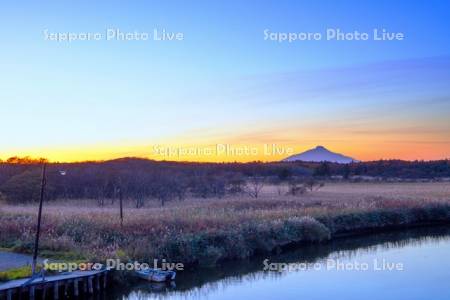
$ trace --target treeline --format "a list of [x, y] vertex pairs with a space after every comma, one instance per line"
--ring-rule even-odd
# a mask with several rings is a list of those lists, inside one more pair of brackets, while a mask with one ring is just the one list
[[[136, 203], [136, 207], [142, 206], [145, 199], [150, 198], [158, 199], [164, 206], [164, 202], [173, 199], [183, 199], [188, 196], [207, 198], [212, 197], [222, 197], [227, 194], [231, 194], [244, 192], [248, 178], [254, 178], [255, 185], [259, 185], [260, 180], [274, 177], [284, 179], [291, 176], [304, 177], [311, 175], [311, 170], [299, 165], [287, 167], [282, 164], [255, 163], [225, 163], [221, 164], [207, 163], [196, 163], [160, 162], [150, 160], [133, 158], [126, 158], [102, 162], [56, 163], [47, 164], [46, 199], [76, 199], [89, 198], [102, 200], [109, 199], [114, 200], [120, 197], [133, 199]], [[0, 163], [0, 192], [5, 200], [11, 202], [19, 202], [36, 201], [39, 196], [39, 189], [41, 174], [41, 163]]]
[[[261, 183], [297, 182], [302, 181], [311, 183], [311, 177], [326, 178], [337, 176], [347, 179], [357, 176], [368, 176], [386, 178], [435, 178], [450, 177], [450, 162], [446, 160], [425, 162], [421, 161], [410, 162], [395, 160], [367, 162], [347, 164], [296, 162], [208, 163], [170, 162], [133, 158], [125, 158], [101, 162], [61, 163], [47, 163], [47, 175], [46, 198], [50, 200], [59, 198], [70, 199], [80, 199], [85, 198], [98, 199], [100, 205], [106, 200], [114, 201], [120, 197], [133, 199], [138, 207], [142, 206], [146, 198], [158, 199], [163, 206], [166, 200], [183, 199], [188, 196], [201, 197], [222, 197], [228, 194], [247, 192], [251, 195], [257, 197]], [[14, 158], [0, 164], [0, 197], [9, 202], [18, 203], [38, 200], [41, 170], [41, 160]]]
[[[326, 175], [340, 175], [346, 178], [353, 176], [367, 176], [385, 178], [416, 179], [429, 179], [450, 177], [450, 160], [424, 161], [413, 161], [391, 160], [381, 160], [377, 161], [346, 164], [329, 164], [329, 170], [325, 170]], [[319, 164], [319, 169], [315, 172], [322, 171], [323, 173], [323, 164]]]

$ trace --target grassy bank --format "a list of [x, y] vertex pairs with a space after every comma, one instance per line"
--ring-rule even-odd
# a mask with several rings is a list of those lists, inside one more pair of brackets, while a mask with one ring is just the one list
[[[399, 228], [432, 223], [450, 223], [450, 203], [446, 187], [428, 199], [416, 194], [411, 194], [410, 187], [406, 187], [405, 194], [385, 194], [392, 186], [379, 185], [382, 190], [368, 194], [367, 189], [356, 186], [359, 190], [346, 186], [336, 186], [300, 197], [278, 196], [275, 191], [268, 189], [257, 199], [241, 197], [205, 200], [191, 199], [162, 208], [150, 205], [142, 209], [127, 207], [123, 227], [118, 220], [118, 212], [115, 206], [100, 208], [77, 205], [73, 203], [56, 203], [46, 205], [42, 228], [41, 249], [53, 253], [69, 253], [74, 257], [96, 261], [108, 258], [115, 258], [151, 261], [156, 258], [174, 262], [182, 262], [189, 266], [212, 265], [222, 260], [247, 258], [258, 253], [274, 251], [289, 244], [322, 242], [342, 235], [373, 231], [395, 227]], [[3, 206], [0, 211], [0, 247], [8, 247], [20, 252], [31, 252], [35, 226], [35, 206]], [[421, 190], [425, 190], [431, 186], [424, 186]]]
[[[32, 273], [30, 264], [26, 266], [16, 268], [12, 268], [4, 271], [0, 271], [0, 282], [5, 281], [30, 277]], [[36, 268], [38, 272], [41, 271], [42, 267], [43, 266], [39, 265]]]
[[1, 271], [0, 274], [0, 281], [5, 281], [23, 278], [31, 276], [31, 266], [22, 266], [24, 267], [17, 268], [13, 268], [5, 271]]

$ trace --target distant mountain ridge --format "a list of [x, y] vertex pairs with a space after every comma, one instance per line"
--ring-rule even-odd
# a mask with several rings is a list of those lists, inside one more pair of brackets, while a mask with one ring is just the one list
[[304, 152], [290, 156], [281, 161], [295, 161], [318, 162], [330, 162], [346, 164], [346, 163], [359, 162], [359, 161], [353, 158], [337, 153], [331, 151], [322, 146], [318, 146], [313, 149], [308, 150]]

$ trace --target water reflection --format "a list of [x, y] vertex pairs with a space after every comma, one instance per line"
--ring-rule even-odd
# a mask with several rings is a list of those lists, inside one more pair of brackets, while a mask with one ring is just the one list
[[[322, 286], [331, 286], [335, 288], [334, 294], [342, 295], [349, 299], [357, 292], [368, 294], [368, 300], [373, 287], [377, 289], [391, 285], [396, 281], [396, 289], [404, 289], [410, 283], [418, 281], [423, 275], [418, 272], [428, 265], [427, 274], [431, 277], [444, 278], [448, 279], [450, 267], [450, 228], [438, 227], [436, 228], [423, 228], [405, 231], [400, 231], [350, 238], [340, 239], [327, 244], [306, 246], [277, 255], [257, 257], [243, 262], [230, 262], [213, 269], [207, 269], [195, 272], [182, 272], [178, 274], [176, 285], [171, 286], [141, 282], [123, 290], [111, 292], [110, 298], [120, 299], [224, 299], [249, 297], [258, 297], [262, 299], [298, 299], [300, 294], [307, 297], [320, 299], [327, 296]], [[356, 260], [367, 262], [380, 257], [386, 257], [391, 260], [402, 260], [410, 267], [401, 274], [385, 274], [349, 272], [342, 273], [311, 270], [292, 272], [277, 272], [263, 271], [263, 261], [268, 258], [270, 262], [320, 264], [324, 264], [327, 259], [336, 259], [348, 262]], [[431, 282], [432, 286], [421, 285], [423, 289], [432, 288], [436, 294], [434, 299], [446, 299], [439, 296], [450, 296], [439, 291], [439, 282]], [[416, 293], [409, 295], [408, 299], [420, 299], [420, 295]], [[388, 299], [390, 295], [396, 296], [395, 291], [381, 296]], [[439, 263], [439, 259], [443, 259], [447, 265]], [[402, 295], [413, 292], [403, 291]], [[442, 286], [447, 286], [443, 281]]]

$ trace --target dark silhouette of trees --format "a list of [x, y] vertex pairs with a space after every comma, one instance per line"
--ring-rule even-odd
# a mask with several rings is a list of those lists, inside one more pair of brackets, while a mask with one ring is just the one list
[[[157, 199], [163, 206], [169, 201], [176, 200], [180, 201], [189, 196], [204, 198], [212, 197], [219, 198], [229, 194], [247, 193], [256, 199], [265, 183], [277, 184], [286, 183], [291, 193], [302, 194], [299, 182], [303, 185], [310, 179], [314, 177], [325, 179], [338, 175], [345, 179], [350, 179], [356, 175], [384, 178], [416, 179], [420, 178], [430, 179], [450, 177], [450, 164], [448, 160], [432, 161], [413, 161], [385, 160], [346, 164], [302, 162], [202, 163], [154, 161], [135, 157], [99, 162], [61, 163], [47, 163], [47, 175], [46, 200], [59, 199], [78, 199], [89, 198], [98, 200], [99, 205], [105, 205], [106, 201], [113, 203], [118, 197], [117, 191], [120, 189], [123, 199], [132, 199], [137, 207], [142, 207], [147, 199]], [[7, 201], [17, 203], [35, 201], [38, 197], [41, 159], [22, 158], [14, 157], [0, 163], [0, 192]], [[312, 188], [314, 190], [318, 188], [315, 183]], [[306, 188], [311, 189], [309, 184]]]
[[328, 162], [322, 162], [314, 171], [314, 176], [322, 177], [326, 177], [331, 175], [331, 172], [330, 167]]
[[22, 173], [13, 176], [2, 185], [1, 190], [2, 194], [6, 195], [6, 200], [10, 202], [36, 202], [39, 200], [40, 190], [40, 173], [38, 169], [34, 170], [27, 170]]

